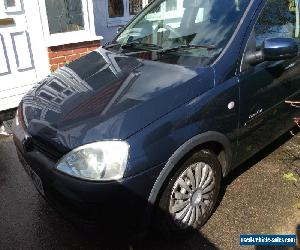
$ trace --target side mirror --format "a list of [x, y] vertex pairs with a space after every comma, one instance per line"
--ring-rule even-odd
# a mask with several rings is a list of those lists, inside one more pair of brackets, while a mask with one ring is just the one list
[[252, 52], [246, 55], [246, 60], [249, 64], [253, 65], [266, 61], [276, 61], [288, 59], [292, 59], [298, 55], [298, 47], [297, 43], [295, 39], [289, 38], [271, 38], [265, 40], [262, 45], [261, 50], [254, 52]]

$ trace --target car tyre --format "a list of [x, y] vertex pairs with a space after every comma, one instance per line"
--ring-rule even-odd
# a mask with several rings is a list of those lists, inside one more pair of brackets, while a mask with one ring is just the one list
[[211, 215], [218, 199], [221, 181], [221, 166], [216, 155], [212, 152], [208, 150], [202, 150], [195, 153], [182, 163], [174, 173], [172, 174], [161, 195], [158, 206], [155, 223], [155, 227], [158, 231], [160, 235], [164, 235], [164, 237], [172, 236], [176, 235], [184, 237], [199, 229], [204, 225]]

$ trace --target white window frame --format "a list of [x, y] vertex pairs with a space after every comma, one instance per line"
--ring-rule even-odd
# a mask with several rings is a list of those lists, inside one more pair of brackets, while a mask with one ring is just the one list
[[[129, 10], [129, 0], [123, 0], [124, 10], [124, 16], [122, 17], [117, 17], [113, 18], [109, 17], [108, 1], [110, 0], [105, 0], [105, 5], [107, 16], [107, 26], [110, 27], [115, 26], [126, 25], [134, 16], [135, 15], [130, 15]], [[143, 8], [148, 4], [148, 0], [142, 0]]]
[[67, 32], [62, 33], [50, 34], [49, 28], [48, 19], [45, 0], [39, 0], [39, 5], [42, 23], [44, 30], [45, 41], [47, 46], [56, 46], [66, 44], [90, 41], [102, 39], [101, 35], [96, 37], [94, 20], [93, 5], [93, 0], [82, 0], [82, 6], [84, 22], [84, 30]]
[[164, 20], [168, 20], [172, 19], [181, 18], [184, 12], [183, 4], [183, 0], [178, 1], [178, 2], [181, 7], [177, 6], [177, 10], [167, 11], [166, 8], [166, 1], [162, 6], [162, 8], [160, 13], [150, 14], [148, 14], [148, 19], [149, 21]]

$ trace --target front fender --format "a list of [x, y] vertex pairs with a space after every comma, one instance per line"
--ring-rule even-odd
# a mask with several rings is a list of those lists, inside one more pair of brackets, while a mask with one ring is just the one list
[[232, 160], [232, 151], [230, 142], [227, 137], [220, 133], [215, 131], [209, 131], [204, 133], [203, 133], [194, 137], [190, 139], [178, 148], [172, 155], [169, 159], [160, 173], [151, 191], [148, 201], [150, 204], [154, 204], [161, 189], [163, 185], [172, 171], [176, 165], [185, 155], [198, 146], [205, 143], [210, 142], [216, 142], [222, 145], [225, 151], [226, 160], [226, 164], [222, 166], [222, 173], [225, 177], [229, 172]]

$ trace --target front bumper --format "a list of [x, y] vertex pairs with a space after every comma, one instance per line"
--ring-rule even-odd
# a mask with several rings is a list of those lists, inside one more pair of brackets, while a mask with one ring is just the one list
[[47, 157], [42, 153], [36, 150], [27, 152], [23, 149], [22, 142], [25, 132], [18, 128], [18, 131], [14, 135], [14, 140], [20, 160], [23, 165], [27, 163], [30, 167], [38, 176], [41, 179], [46, 200], [56, 209], [60, 211], [64, 217], [72, 221], [89, 226], [101, 227], [110, 230], [129, 230], [133, 232], [143, 230], [148, 223], [149, 217], [148, 211], [152, 211], [152, 205], [148, 203], [148, 199], [149, 195], [162, 166], [153, 168], [136, 176], [130, 177], [125, 179], [120, 182], [96, 182], [86, 181], [71, 177], [60, 172], [55, 169], [55, 162]]

